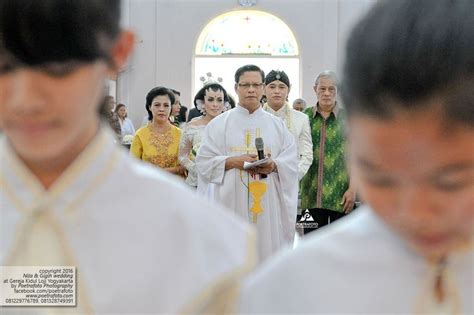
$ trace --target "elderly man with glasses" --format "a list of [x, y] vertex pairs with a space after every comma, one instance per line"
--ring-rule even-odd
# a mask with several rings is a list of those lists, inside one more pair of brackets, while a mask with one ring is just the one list
[[305, 234], [327, 225], [351, 212], [354, 208], [356, 193], [354, 185], [350, 180], [345, 163], [345, 140], [343, 124], [344, 109], [340, 107], [337, 101], [338, 81], [335, 72], [326, 70], [320, 73], [316, 78], [314, 88], [318, 101], [314, 107], [307, 108], [304, 112], [309, 116], [313, 146], [313, 161], [308, 171], [301, 181], [301, 207], [303, 211], [303, 216], [300, 223], [304, 224], [308, 218], [314, 219], [317, 225], [313, 227], [305, 228]]

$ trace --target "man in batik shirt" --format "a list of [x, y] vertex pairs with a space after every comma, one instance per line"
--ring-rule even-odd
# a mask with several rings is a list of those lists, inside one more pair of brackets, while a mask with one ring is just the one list
[[313, 228], [305, 228], [305, 233], [326, 225], [338, 219], [353, 210], [355, 199], [355, 189], [350, 183], [348, 172], [345, 165], [344, 145], [345, 141], [342, 122], [343, 110], [337, 105], [337, 77], [333, 71], [323, 71], [317, 76], [314, 87], [318, 100], [316, 106], [308, 108], [303, 112], [309, 116], [313, 146], [313, 161], [308, 171], [301, 181], [301, 207], [303, 211], [302, 221], [316, 221], [317, 227], [313, 224]]

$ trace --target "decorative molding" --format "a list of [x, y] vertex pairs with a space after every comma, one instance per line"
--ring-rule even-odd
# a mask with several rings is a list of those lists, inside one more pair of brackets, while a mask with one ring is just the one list
[[239, 5], [243, 7], [251, 7], [256, 5], [257, 1], [258, 0], [238, 0]]

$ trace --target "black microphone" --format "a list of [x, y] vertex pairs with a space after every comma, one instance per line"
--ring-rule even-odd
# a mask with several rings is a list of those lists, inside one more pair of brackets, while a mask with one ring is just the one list
[[[264, 151], [264, 143], [262, 138], [261, 137], [257, 137], [255, 140], [255, 145], [257, 152], [259, 161], [265, 158]], [[267, 175], [265, 174], [259, 174], [261, 179], [267, 178]]]

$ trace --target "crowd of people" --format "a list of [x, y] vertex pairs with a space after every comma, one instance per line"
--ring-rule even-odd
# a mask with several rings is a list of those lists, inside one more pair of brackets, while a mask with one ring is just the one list
[[[253, 63], [236, 68], [234, 79], [235, 100], [218, 82], [206, 82], [194, 97], [192, 109], [182, 106], [180, 91], [162, 86], [153, 87], [144, 98], [146, 116], [137, 131], [127, 115], [127, 106], [104, 94], [106, 78], [122, 69], [134, 48], [135, 33], [120, 28], [120, 0], [40, 1], [1, 0], [0, 5], [0, 145], [0, 249], [1, 279], [8, 279], [8, 268], [22, 266], [75, 266], [77, 272], [76, 303], [73, 307], [28, 306], [27, 311], [91, 314], [145, 313], [240, 314], [283, 313], [385, 313], [472, 314], [474, 310], [474, 201], [474, 99], [472, 95], [474, 76], [474, 3], [467, 0], [419, 0], [379, 1], [355, 26], [348, 41], [342, 79], [328, 69], [316, 75], [313, 88], [317, 102], [311, 107], [302, 97], [290, 102], [291, 79], [282, 68], [265, 72]], [[0, 290], [0, 312], [23, 313], [26, 307], [9, 303], [4, 289]], [[293, 249], [297, 227], [305, 234], [300, 245]], [[352, 213], [359, 197], [363, 205]]]
[[[201, 114], [187, 121], [187, 108], [181, 105], [179, 91], [161, 86], [153, 88], [146, 97], [145, 107], [147, 114], [142, 127], [135, 133], [132, 122], [126, 117], [126, 107], [122, 104], [117, 105], [109, 118], [110, 125], [115, 131], [118, 120], [121, 130], [116, 136], [134, 135], [129, 149], [132, 155], [180, 177], [194, 190], [209, 199], [219, 202], [247, 221], [255, 224], [258, 232], [259, 257], [262, 261], [282, 248], [293, 244], [296, 228], [301, 234], [308, 233], [335, 221], [354, 209], [355, 189], [351, 184], [345, 164], [345, 142], [343, 128], [343, 110], [337, 102], [338, 81], [333, 71], [323, 71], [316, 77], [314, 88], [318, 101], [313, 107], [300, 106], [306, 101], [296, 98], [292, 108], [287, 100], [291, 88], [290, 79], [284, 70], [272, 70], [266, 75], [257, 65], [245, 65], [236, 70], [235, 77], [235, 89], [238, 99], [237, 105], [232, 106], [230, 96], [221, 84], [216, 82], [205, 82], [194, 98], [194, 107]], [[257, 138], [265, 139], [263, 153], [268, 159], [265, 163], [249, 169], [244, 167], [244, 163], [255, 162], [258, 158], [255, 142]], [[305, 224], [300, 221], [309, 218], [315, 222]], [[263, 190], [256, 197], [255, 190]], [[108, 102], [114, 101], [107, 97]]]

